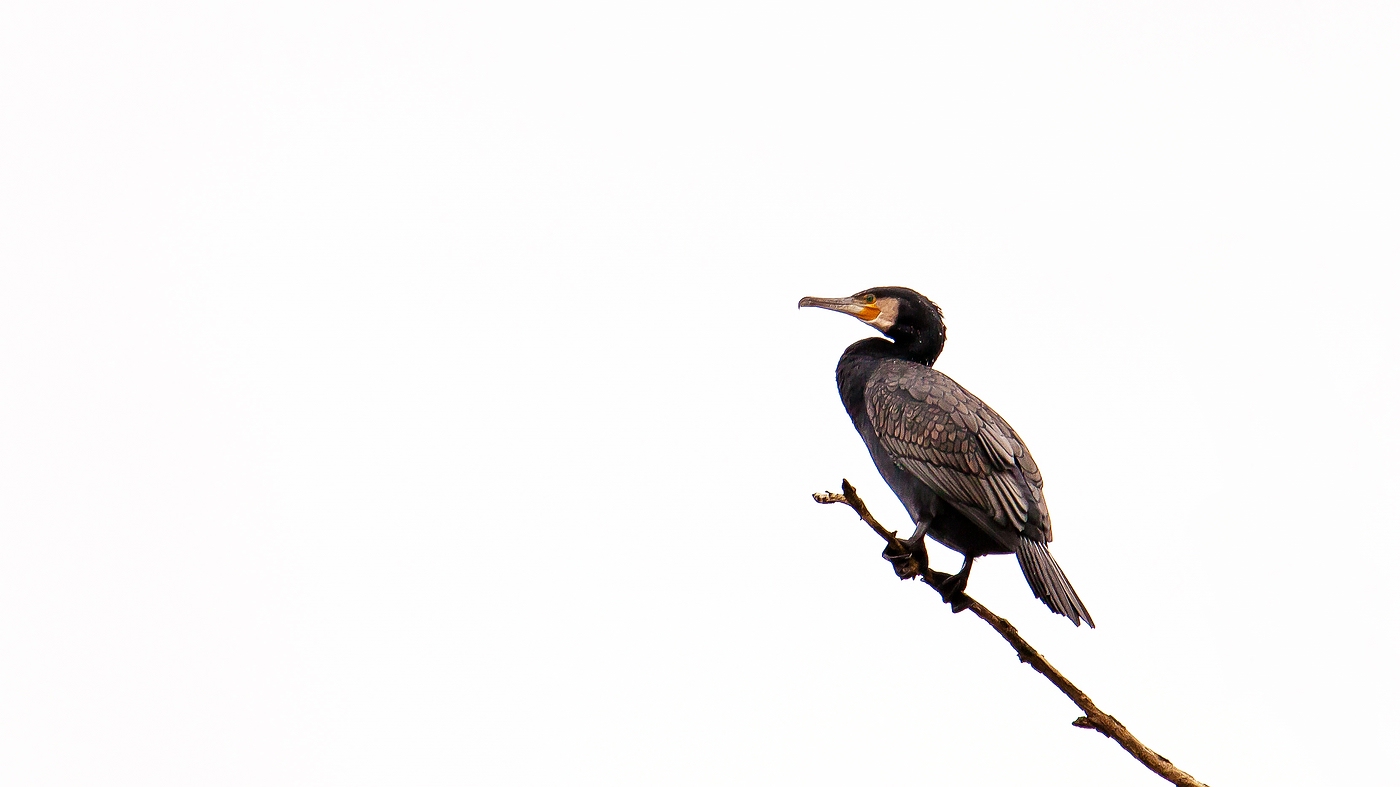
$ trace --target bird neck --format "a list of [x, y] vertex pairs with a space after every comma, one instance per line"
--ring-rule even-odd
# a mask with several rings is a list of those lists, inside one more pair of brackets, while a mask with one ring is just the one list
[[930, 366], [941, 348], [941, 344], [931, 352], [921, 345], [913, 345], [881, 337], [872, 337], [854, 343], [845, 350], [837, 366], [837, 380], [839, 393], [848, 415], [859, 425], [865, 416], [865, 387], [882, 362], [890, 359], [905, 360]]
[[842, 357], [842, 362], [863, 365], [867, 362], [889, 359], [898, 359], [931, 366], [941, 353], [943, 346], [942, 336], [921, 335], [917, 337], [897, 337], [893, 338], [873, 337], [856, 342], [848, 347]]
[[884, 338], [871, 337], [850, 345], [841, 356], [836, 372], [839, 394], [849, 416], [859, 424], [865, 410], [865, 387], [881, 361], [894, 357], [894, 343]]
[[945, 336], [942, 325], [914, 332], [902, 333], [894, 332], [890, 356], [929, 366], [932, 366], [943, 350], [945, 342]]

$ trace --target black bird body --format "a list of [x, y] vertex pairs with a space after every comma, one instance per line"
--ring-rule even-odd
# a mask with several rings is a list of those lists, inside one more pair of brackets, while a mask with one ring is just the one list
[[[945, 374], [921, 364], [889, 356], [893, 343], [880, 339], [868, 339], [849, 347], [836, 367], [841, 401], [871, 455], [878, 471], [905, 507], [912, 521], [927, 524], [928, 534], [947, 547], [971, 557], [1014, 552], [1016, 532], [1009, 522], [999, 522], [980, 507], [941, 497], [934, 486], [919, 477], [941, 476], [941, 487], [965, 488], [968, 484], [952, 474], [968, 477], [972, 469], [991, 465], [973, 436], [960, 423], [977, 423], [985, 413], [993, 423], [977, 428], [1011, 430], [996, 414]], [[1032, 492], [1020, 468], [1014, 468], [1011, 480], [1026, 494]], [[1041, 511], [1044, 505], [1037, 472], [1033, 484], [1042, 505], [1037, 508], [1035, 531], [1040, 531]], [[1048, 512], [1044, 512], [1045, 532], [1048, 536]], [[985, 489], [976, 498], [986, 499]], [[1013, 430], [1010, 438], [1020, 444]]]
[[1000, 415], [956, 382], [931, 366], [943, 348], [945, 333], [940, 309], [917, 292], [903, 288], [874, 288], [849, 299], [803, 299], [802, 303], [852, 313], [891, 338], [867, 338], [848, 347], [837, 365], [837, 381], [842, 402], [881, 475], [901, 501], [917, 527], [910, 545], [921, 550], [924, 534], [965, 556], [964, 566], [955, 579], [965, 586], [973, 558], [989, 554], [1015, 553], [1033, 593], [1055, 611], [1079, 624], [1081, 618], [1093, 626], [1089, 613], [1046, 547], [1053, 535], [1040, 471], [1020, 437]]

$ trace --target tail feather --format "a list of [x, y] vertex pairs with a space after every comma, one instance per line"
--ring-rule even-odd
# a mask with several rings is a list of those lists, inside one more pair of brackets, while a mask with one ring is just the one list
[[1049, 551], [1045, 542], [1022, 538], [1017, 543], [1016, 554], [1023, 573], [1036, 598], [1042, 600], [1051, 610], [1070, 619], [1077, 627], [1083, 619], [1093, 629], [1094, 623], [1087, 609]]

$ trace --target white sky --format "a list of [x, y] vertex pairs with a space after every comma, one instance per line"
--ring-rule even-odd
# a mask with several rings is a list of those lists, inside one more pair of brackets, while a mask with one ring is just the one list
[[849, 785], [901, 780], [924, 784], [1153, 785], [1160, 782], [1101, 736], [1069, 726], [1077, 711], [972, 616], [950, 616], [927, 589], [894, 580], [875, 539], [849, 512], [809, 500], [849, 476], [889, 526], [910, 529], [840, 408], [832, 374], [842, 348], [870, 331], [849, 318], [794, 308], [800, 295], [838, 296], [881, 283], [914, 286], [944, 306], [951, 340], [939, 365], [1014, 423], [1045, 471], [1059, 559], [1101, 626], [1078, 630], [1034, 601], [1010, 556], [979, 560], [970, 589], [1151, 746], [1213, 785], [1384, 784], [1397, 734], [1397, 332], [1394, 303], [1400, 200], [1400, 11], [1385, 3], [1004, 4], [620, 3], [278, 3], [10, 3], [0, 18], [0, 771], [23, 785]]

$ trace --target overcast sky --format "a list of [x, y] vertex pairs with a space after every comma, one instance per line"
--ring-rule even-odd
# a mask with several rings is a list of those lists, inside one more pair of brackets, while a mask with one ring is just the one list
[[[847, 316], [794, 308], [802, 295], [843, 296], [873, 285], [909, 285], [942, 304], [950, 337], [939, 366], [1014, 423], [1044, 471], [1058, 558], [1100, 627], [1077, 629], [1034, 600], [1011, 556], [980, 559], [969, 588], [1149, 745], [1213, 786], [1379, 784], [1393, 777], [1398, 686], [1396, 263], [1400, 253], [1400, 11], [1385, 3], [1003, 4], [925, 3], [9, 3], [0, 18], [0, 768], [14, 785], [256, 785], [1152, 785], [1162, 783], [1102, 736], [1069, 726], [1079, 712], [973, 616], [950, 614], [927, 588], [898, 582], [853, 514], [809, 498], [850, 478], [890, 528], [911, 529], [840, 407], [832, 372], [844, 346], [872, 332]], [[936, 548], [934, 566], [952, 571], [959, 557]]]

